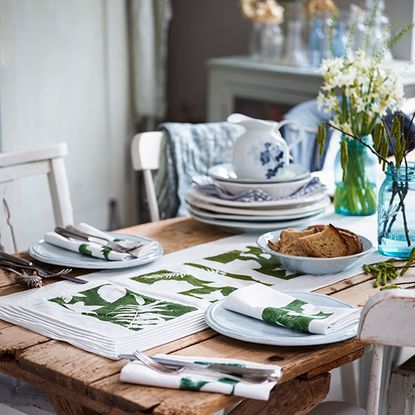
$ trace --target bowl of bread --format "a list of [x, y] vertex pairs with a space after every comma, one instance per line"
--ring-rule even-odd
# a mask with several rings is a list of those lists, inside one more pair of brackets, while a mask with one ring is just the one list
[[326, 225], [313, 225], [303, 230], [299, 230], [291, 228], [280, 231], [270, 232], [260, 236], [257, 241], [258, 246], [265, 252], [270, 254], [277, 258], [283, 267], [291, 271], [317, 275], [332, 274], [340, 272], [357, 262], [360, 258], [373, 250], [373, 245], [369, 239], [345, 229], [335, 227], [331, 224]]

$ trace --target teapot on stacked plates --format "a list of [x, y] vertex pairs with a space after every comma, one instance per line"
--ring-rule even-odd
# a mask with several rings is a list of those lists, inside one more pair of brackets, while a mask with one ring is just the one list
[[[290, 149], [302, 141], [304, 135], [302, 126], [290, 120], [283, 121], [279, 123], [251, 118], [241, 114], [233, 114], [228, 117], [228, 122], [240, 125], [243, 132], [234, 144], [232, 164], [220, 164], [210, 168], [207, 177], [195, 177], [187, 199], [191, 216], [200, 221], [242, 231], [262, 231], [266, 229], [275, 229], [290, 226], [300, 226], [312, 217], [323, 214], [330, 203], [330, 199], [325, 193], [325, 188], [317, 178], [313, 178], [308, 169], [301, 165], [290, 163]], [[286, 124], [294, 124], [298, 133], [296, 140], [288, 144], [280, 134], [279, 129]]]

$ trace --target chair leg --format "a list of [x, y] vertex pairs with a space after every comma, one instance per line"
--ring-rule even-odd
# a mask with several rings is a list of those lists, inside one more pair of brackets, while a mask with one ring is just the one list
[[344, 401], [358, 406], [359, 404], [357, 389], [355, 370], [354, 362], [340, 366], [340, 373], [342, 389], [343, 399]]
[[380, 395], [382, 379], [383, 355], [384, 347], [381, 345], [375, 345], [373, 349], [373, 356], [369, 387], [367, 410], [367, 415], [379, 415], [380, 399]]

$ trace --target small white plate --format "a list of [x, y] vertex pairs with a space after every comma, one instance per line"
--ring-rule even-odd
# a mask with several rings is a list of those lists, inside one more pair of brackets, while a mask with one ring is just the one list
[[250, 209], [234, 208], [201, 202], [197, 199], [190, 197], [186, 200], [189, 205], [215, 213], [237, 215], [241, 215], [247, 219], [251, 217], [255, 217], [269, 220], [282, 220], [284, 215], [289, 219], [308, 216], [310, 214], [314, 214], [324, 208], [325, 208], [331, 204], [330, 198], [327, 196], [323, 197], [321, 201], [302, 207], [294, 207], [283, 209], [274, 209], [276, 210], [269, 209], [265, 210], [255, 209]]
[[[272, 325], [256, 319], [225, 309], [223, 306], [225, 299], [214, 303], [206, 310], [205, 315], [206, 323], [214, 330], [226, 336], [247, 342], [279, 346], [309, 346], [327, 344], [346, 340], [357, 335], [358, 324], [354, 324], [335, 332], [326, 335], [310, 334], [296, 331], [280, 326]], [[311, 292], [285, 291], [289, 295], [317, 306], [336, 307], [346, 307], [353, 308], [353, 306], [340, 300], [327, 296]]]
[[309, 177], [310, 173], [308, 169], [301, 165], [297, 164], [290, 164], [284, 169], [282, 173], [277, 176], [267, 180], [261, 180], [239, 177], [238, 177], [233, 168], [232, 164], [228, 163], [212, 166], [208, 171], [208, 175], [213, 178], [221, 181], [225, 181], [237, 183], [248, 183], [252, 184], [267, 183], [275, 183], [290, 182], [303, 179]]
[[79, 253], [63, 249], [45, 242], [42, 240], [35, 243], [29, 248], [29, 253], [31, 257], [41, 262], [75, 268], [94, 269], [117, 269], [140, 266], [151, 262], [163, 255], [163, 245], [149, 238], [139, 236], [123, 234], [118, 234], [112, 233], [112, 235], [123, 239], [146, 243], [155, 242], [158, 244], [153, 249], [142, 257], [127, 259], [123, 261], [107, 261], [103, 259], [86, 256], [84, 256]]
[[363, 251], [357, 254], [342, 257], [326, 258], [322, 258], [306, 257], [282, 254], [271, 249], [268, 245], [269, 240], [275, 241], [279, 240], [281, 230], [274, 232], [269, 232], [260, 236], [257, 240], [257, 245], [265, 252], [277, 258], [278, 260], [285, 269], [295, 272], [299, 272], [307, 274], [316, 275], [335, 274], [344, 270], [358, 261], [363, 256], [373, 251], [373, 245], [371, 241], [365, 237], [357, 234], [355, 235], [361, 240], [363, 247]]
[[314, 211], [306, 213], [299, 213], [291, 215], [289, 214], [285, 215], [265, 216], [252, 216], [242, 215], [228, 214], [224, 214], [213, 212], [208, 211], [189, 204], [188, 207], [188, 211], [192, 214], [209, 219], [219, 219], [235, 221], [243, 221], [248, 223], [253, 222], [255, 223], [260, 222], [265, 222], [272, 223], [278, 221], [283, 221], [299, 219], [317, 215], [325, 210], [325, 206]]
[[283, 229], [288, 227], [303, 226], [308, 226], [312, 224], [311, 222], [315, 223], [316, 219], [325, 216], [325, 209], [322, 214], [316, 215], [309, 217], [296, 220], [284, 221], [260, 222], [252, 222], [234, 221], [215, 219], [208, 219], [198, 215], [198, 214], [189, 212], [194, 219], [199, 221], [205, 223], [218, 226], [225, 228], [231, 229], [237, 231], [251, 233], [258, 233], [267, 230]]
[[203, 202], [224, 206], [239, 208], [273, 209], [284, 207], [294, 207], [305, 206], [321, 200], [327, 196], [323, 192], [297, 199], [269, 201], [255, 202], [245, 202], [225, 200], [214, 196], [207, 195], [192, 186], [189, 190], [188, 196], [195, 198]]

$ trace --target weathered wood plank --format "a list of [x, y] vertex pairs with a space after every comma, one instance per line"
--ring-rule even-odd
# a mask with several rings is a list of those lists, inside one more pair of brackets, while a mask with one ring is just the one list
[[26, 349], [34, 344], [34, 343], [39, 344], [47, 342], [50, 342], [50, 339], [41, 335], [35, 333], [29, 330], [19, 327], [11, 325], [12, 326], [4, 328], [0, 332], [0, 359], [7, 358], [14, 358], [17, 352]]
[[[308, 380], [300, 379], [295, 379], [278, 386], [272, 393], [269, 401], [263, 401], [245, 400], [229, 413], [232, 415], [270, 415], [306, 415], [326, 397], [328, 393], [330, 385], [330, 374], [327, 373]], [[169, 412], [160, 412], [160, 414], [166, 414]]]

